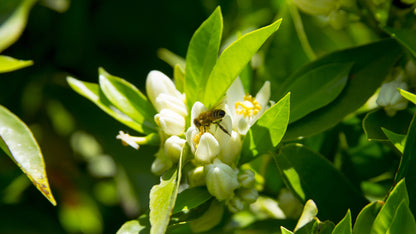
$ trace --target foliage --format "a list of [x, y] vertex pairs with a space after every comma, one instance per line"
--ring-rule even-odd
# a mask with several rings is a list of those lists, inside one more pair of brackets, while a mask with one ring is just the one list
[[[416, 229], [416, 173], [415, 166], [416, 128], [416, 65], [414, 32], [416, 23], [416, 1], [305, 1], [301, 0], [247, 1], [187, 1], [180, 10], [176, 3], [160, 3], [71, 1], [6, 0], [0, 3], [0, 146], [7, 157], [0, 157], [1, 210], [5, 210], [0, 232], [103, 233], [235, 233], [409, 233]], [[30, 192], [30, 180], [54, 206], [44, 209], [38, 193]], [[29, 218], [16, 218], [24, 212], [32, 212], [33, 222]], [[24, 221], [28, 226], [16, 225]]]

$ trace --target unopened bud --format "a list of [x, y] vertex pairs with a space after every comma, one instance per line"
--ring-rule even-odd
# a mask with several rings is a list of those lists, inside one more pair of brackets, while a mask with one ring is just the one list
[[218, 142], [214, 136], [211, 133], [207, 132], [200, 137], [199, 143], [195, 151], [195, 158], [198, 162], [203, 163], [211, 163], [214, 158], [219, 154], [220, 150], [220, 146]]
[[255, 184], [255, 175], [253, 171], [249, 170], [245, 170], [239, 175], [238, 176], [238, 180], [240, 184], [241, 187], [246, 188], [253, 188]]
[[237, 157], [240, 153], [242, 145], [241, 139], [239, 134], [237, 132], [233, 131], [232, 130], [231, 137], [227, 143], [228, 144], [222, 144], [221, 147], [222, 148], [221, 153], [219, 157], [223, 162], [231, 166], [231, 165], [235, 165], [236, 161], [237, 161]]
[[169, 109], [164, 109], [159, 112], [160, 113], [155, 115], [155, 121], [157, 124], [162, 130], [164, 132], [168, 135], [180, 135], [184, 133], [185, 127], [185, 121], [184, 117], [177, 113]]
[[244, 209], [244, 204], [240, 198], [236, 196], [235, 195], [232, 199], [227, 202], [227, 206], [230, 212], [231, 211], [232, 213], [236, 213]]
[[379, 106], [384, 107], [384, 108], [386, 112], [389, 116], [393, 116], [396, 112], [396, 111], [406, 109], [408, 103], [407, 100], [402, 97], [397, 89], [399, 88], [402, 89], [407, 89], [407, 85], [405, 82], [399, 81], [392, 81], [382, 85], [379, 92], [379, 95], [376, 101]]
[[192, 170], [188, 173], [188, 182], [191, 187], [202, 186], [200, 185], [205, 185], [205, 175], [204, 168], [203, 166], [199, 166]]
[[164, 146], [165, 154], [171, 161], [175, 163], [178, 162], [179, 159], [182, 151], [182, 149], [186, 141], [185, 139], [180, 138], [177, 136], [170, 136], [165, 142]]
[[149, 72], [149, 73], [146, 80], [146, 89], [147, 95], [149, 98], [152, 104], [156, 107], [157, 111], [161, 111], [156, 103], [156, 98], [161, 94], [167, 94], [177, 98], [181, 100], [182, 96], [180, 92], [176, 90], [176, 88], [172, 80], [160, 71], [152, 70], [154, 71]]
[[225, 164], [218, 159], [215, 159], [213, 163], [206, 166], [206, 183], [208, 191], [220, 201], [226, 200], [232, 198], [234, 195], [234, 191], [239, 185], [237, 178], [237, 173], [229, 165]]
[[256, 201], [259, 195], [257, 190], [254, 188], [242, 188], [238, 190], [238, 196], [244, 201], [248, 203], [252, 203]]

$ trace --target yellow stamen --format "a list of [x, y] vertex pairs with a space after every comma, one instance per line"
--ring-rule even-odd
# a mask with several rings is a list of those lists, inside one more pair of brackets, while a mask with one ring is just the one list
[[[239, 101], [235, 103], [235, 105], [236, 113], [240, 115], [244, 115], [244, 117], [250, 117], [256, 115], [261, 110], [261, 106], [255, 99], [255, 98], [248, 94], [247, 93], [244, 97], [244, 101], [242, 102]], [[247, 103], [248, 101], [250, 105], [247, 105], [246, 101]]]

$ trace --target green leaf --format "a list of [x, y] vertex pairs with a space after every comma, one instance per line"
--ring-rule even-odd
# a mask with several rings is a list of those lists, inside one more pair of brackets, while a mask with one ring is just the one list
[[283, 177], [288, 186], [301, 201], [305, 201], [311, 199], [316, 203], [319, 208], [319, 216], [322, 219], [330, 219], [334, 221], [338, 221], [342, 219], [346, 210], [351, 209], [353, 214], [357, 214], [367, 202], [360, 192], [328, 161], [321, 155], [299, 144], [290, 144], [281, 148], [279, 154], [275, 155], [276, 162]]
[[398, 150], [402, 153], [403, 153], [406, 140], [406, 135], [398, 134], [391, 131], [382, 127], [382, 130], [389, 140], [390, 140], [397, 150]]
[[190, 209], [188, 210], [195, 208], [209, 200], [212, 196], [207, 190], [206, 187], [196, 187], [188, 189], [187, 189], [178, 194], [178, 196], [172, 214], [175, 214], [185, 209]]
[[0, 55], [0, 73], [8, 72], [16, 70], [29, 66], [33, 65], [33, 61], [29, 60], [18, 60], [14, 58], [7, 56]]
[[[377, 89], [380, 85], [386, 75], [390, 72], [391, 68], [402, 53], [401, 49], [394, 40], [389, 39], [363, 46], [336, 52], [323, 57], [308, 64], [299, 70], [293, 77], [299, 77], [303, 74], [315, 68], [325, 64], [336, 63], [354, 63], [346, 86], [339, 96], [332, 102], [326, 106], [315, 111], [309, 114], [307, 118], [301, 119], [289, 125], [284, 141], [294, 140], [300, 137], [307, 137], [324, 131], [332, 127], [343, 119], [344, 117], [360, 108]], [[282, 87], [280, 90], [276, 90], [279, 96], [283, 96], [287, 92], [286, 87]]]
[[101, 109], [108, 114], [120, 122], [133, 129], [140, 132], [143, 128], [141, 125], [123, 113], [111, 104], [111, 103], [101, 91], [98, 85], [93, 83], [88, 82], [84, 82], [71, 77], [67, 77], [67, 81], [72, 89], [78, 93], [91, 101], [95, 104]]
[[28, 177], [41, 193], [54, 205], [57, 205], [50, 189], [45, 168], [43, 157], [39, 147], [29, 128], [20, 119], [7, 109], [0, 105], [0, 148], [2, 148]]
[[299, 219], [294, 230], [296, 232], [300, 229], [302, 228], [309, 223], [313, 221], [318, 213], [318, 209], [316, 205], [313, 200], [307, 200], [305, 204], [300, 218]]
[[179, 161], [177, 168], [173, 169], [173, 168], [168, 171], [160, 178], [161, 180], [160, 184], [153, 186], [150, 192], [150, 203], [149, 201], [150, 213], [149, 215], [151, 227], [150, 234], [165, 233], [171, 217], [173, 209], [174, 209], [178, 193], [179, 185], [181, 180], [182, 174], [182, 165], [183, 155], [188, 153], [188, 149], [186, 144], [182, 149]]
[[346, 215], [345, 216], [335, 227], [332, 233], [335, 234], [351, 234], [352, 232], [352, 227], [351, 214], [350, 210], [348, 210]]
[[399, 89], [400, 94], [405, 98], [410, 101], [414, 104], [416, 105], [416, 95], [405, 90], [401, 89]]
[[185, 84], [184, 88], [189, 108], [190, 110], [196, 101], [202, 101], [203, 99], [207, 81], [210, 74], [217, 60], [222, 35], [223, 23], [222, 16], [220, 7], [217, 7], [216, 9], [206, 21], [204, 21], [194, 34], [189, 44], [189, 45], [186, 57], [185, 76]]
[[409, 198], [404, 180], [401, 180], [395, 187], [392, 191], [387, 199], [385, 204], [381, 209], [373, 223], [372, 227], [371, 234], [382, 233], [386, 233], [391, 224], [393, 220], [394, 215], [400, 204], [400, 203], [405, 202], [408, 207], [409, 203]]
[[23, 0], [13, 13], [10, 16], [0, 27], [0, 53], [17, 41], [24, 29], [26, 25], [30, 10], [37, 0]]
[[294, 233], [289, 230], [282, 226], [280, 228], [282, 234], [292, 234]]
[[383, 141], [387, 141], [388, 139], [384, 133], [382, 129], [383, 128], [389, 129], [395, 132], [402, 134], [406, 134], [409, 125], [412, 118], [412, 115], [407, 111], [401, 111], [397, 112], [394, 116], [388, 116], [384, 110], [385, 109], [379, 109], [371, 112], [367, 113], [363, 120], [363, 128], [368, 140]]
[[380, 201], [375, 201], [365, 206], [358, 215], [353, 228], [353, 234], [355, 234], [370, 233], [373, 223], [377, 215], [382, 207], [384, 203]]
[[185, 68], [185, 59], [164, 48], [160, 48], [159, 50], [158, 48], [157, 54], [159, 58], [167, 63], [173, 68], [176, 66], [179, 66], [184, 72]]
[[313, 111], [327, 105], [335, 99], [341, 92], [347, 83], [349, 72], [352, 66], [352, 63], [330, 63], [319, 66], [301, 75], [301, 77], [288, 79], [288, 81], [296, 80], [290, 84], [287, 90], [292, 93], [291, 104], [290, 122], [293, 122], [303, 117]]
[[108, 73], [102, 68], [100, 68], [99, 71], [100, 76], [99, 81], [100, 87], [103, 92], [110, 102], [118, 109], [141, 126], [139, 132], [147, 134], [156, 131], [157, 127], [154, 121], [154, 115], [157, 113], [153, 107], [147, 99], [135, 86], [128, 82], [118, 77], [113, 76]]
[[395, 181], [399, 181], [403, 178], [406, 178], [407, 189], [411, 200], [410, 204], [410, 208], [413, 214], [416, 214], [416, 113], [415, 113], [412, 120], [408, 130], [408, 133], [406, 141], [405, 146], [397, 174], [396, 173]]
[[224, 50], [219, 58], [212, 71], [207, 82], [203, 102], [208, 108], [210, 108], [220, 102], [228, 89], [250, 60], [263, 44], [279, 27], [282, 20], [280, 19], [270, 25], [246, 34], [239, 38]]
[[117, 232], [116, 234], [137, 234], [141, 231], [145, 229], [147, 227], [140, 225], [140, 224], [138, 220], [131, 220], [126, 222], [125, 222]]
[[410, 51], [412, 55], [416, 57], [416, 42], [415, 37], [416, 39], [416, 33], [413, 29], [399, 28], [393, 28], [386, 26], [383, 29], [388, 33], [395, 39]]
[[389, 228], [386, 233], [390, 234], [403, 233], [411, 233], [415, 232], [416, 228], [416, 223], [414, 217], [405, 201], [402, 201], [397, 209], [390, 227]]
[[269, 151], [278, 145], [283, 137], [286, 131], [287, 126], [289, 121], [290, 107], [290, 93], [286, 94], [279, 102], [275, 104], [266, 111], [264, 113], [250, 129], [244, 140], [242, 153], [239, 164], [242, 164], [251, 160], [258, 155]]
[[185, 76], [184, 71], [179, 64], [174, 67], [174, 81], [176, 89], [180, 92], [183, 93], [184, 91]]

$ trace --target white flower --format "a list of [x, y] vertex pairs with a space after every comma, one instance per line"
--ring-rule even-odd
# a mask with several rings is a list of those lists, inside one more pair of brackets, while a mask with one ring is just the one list
[[124, 131], [119, 131], [119, 135], [117, 135], [116, 139], [120, 139], [121, 140], [123, 145], [127, 146], [128, 145], [136, 149], [139, 149], [139, 143], [138, 145], [135, 139], [139, 137], [133, 137], [128, 134], [123, 132]]
[[227, 144], [221, 144], [221, 151], [218, 157], [222, 161], [227, 164], [231, 166], [235, 165], [236, 162], [239, 155], [241, 151], [242, 145], [240, 134], [234, 131], [232, 131], [231, 136]]
[[159, 113], [155, 115], [154, 119], [157, 124], [162, 130], [164, 132], [169, 135], [180, 135], [184, 133], [185, 127], [185, 120], [183, 116], [169, 109], [162, 109]]
[[[208, 111], [204, 105], [200, 102], [196, 102], [193, 106], [191, 112], [191, 116], [192, 126], [188, 128], [186, 134], [186, 138], [188, 143], [191, 147], [192, 151], [195, 155], [196, 160], [201, 163], [210, 163], [220, 152], [222, 144], [227, 144], [230, 138], [231, 126], [232, 126], [231, 117], [227, 114], [221, 119], [217, 121], [206, 120], [209, 122], [208, 126], [195, 126], [194, 120], [200, 117], [200, 115]], [[212, 116], [206, 116], [209, 120]]]
[[386, 112], [389, 116], [393, 116], [397, 111], [397, 110], [401, 110], [406, 109], [408, 103], [407, 100], [402, 97], [397, 89], [398, 88], [403, 89], [407, 89], [407, 84], [404, 82], [395, 80], [384, 84], [380, 87], [379, 95], [376, 101], [379, 106], [384, 107], [384, 108]]
[[178, 137], [179, 136], [171, 136], [166, 140], [164, 145], [165, 155], [173, 162], [178, 162], [179, 158], [180, 158], [181, 152], [183, 147], [186, 142], [186, 140]]
[[215, 159], [213, 163], [205, 166], [206, 174], [206, 182], [207, 188], [210, 194], [214, 196], [220, 201], [231, 199], [234, 195], [234, 191], [239, 185], [237, 178], [237, 172], [231, 168], [231, 167], [224, 163], [219, 159]]
[[240, 79], [238, 77], [231, 86], [227, 92], [226, 98], [226, 102], [230, 110], [230, 114], [232, 118], [233, 130], [237, 131], [240, 135], [245, 135], [249, 129], [260, 117], [265, 111], [268, 107], [268, 103], [270, 98], [270, 82], [266, 81], [262, 87], [258, 92], [255, 97], [244, 93], [244, 89]]

